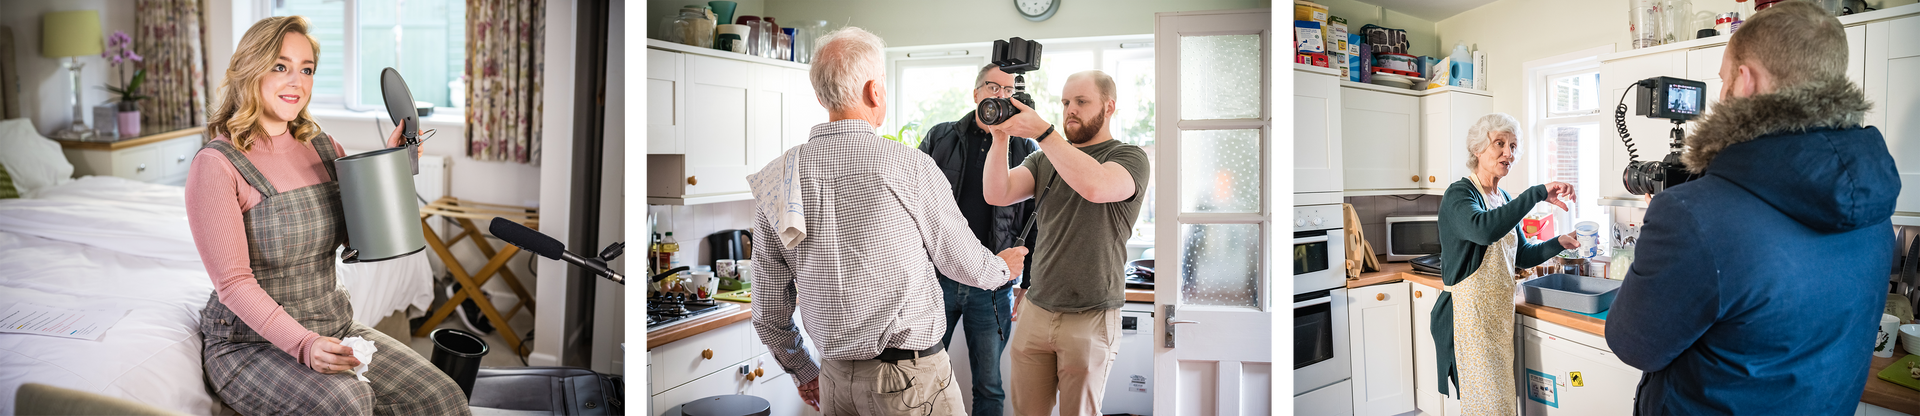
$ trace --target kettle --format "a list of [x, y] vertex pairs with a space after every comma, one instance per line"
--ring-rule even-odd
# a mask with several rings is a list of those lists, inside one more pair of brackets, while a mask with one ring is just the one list
[[708, 253], [711, 261], [716, 261], [724, 259], [739, 260], [751, 260], [753, 232], [747, 230], [739, 229], [719, 231], [707, 237], [708, 245]]

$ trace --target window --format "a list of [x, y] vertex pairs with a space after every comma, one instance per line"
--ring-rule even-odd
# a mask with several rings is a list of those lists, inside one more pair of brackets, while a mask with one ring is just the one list
[[[1113, 77], [1116, 85], [1116, 112], [1106, 125], [1118, 141], [1143, 147], [1152, 163], [1154, 155], [1154, 55], [1151, 35], [1049, 40], [1038, 40], [1044, 45], [1040, 71], [1025, 73], [1026, 91], [1035, 99], [1036, 109], [1043, 118], [1057, 125], [1061, 123], [1062, 109], [1060, 102], [1066, 78], [1075, 73], [1088, 70], [1100, 70]], [[907, 136], [918, 138], [937, 124], [957, 120], [974, 109], [972, 94], [973, 83], [979, 69], [989, 63], [992, 42], [987, 43], [890, 48], [888, 53], [889, 79], [893, 111], [882, 130], [882, 134], [893, 134], [906, 126]], [[1151, 202], [1156, 188], [1149, 182], [1140, 218], [1134, 226], [1133, 244], [1150, 244], [1153, 239], [1154, 206]]]
[[[1618, 180], [1617, 172], [1610, 176], [1599, 171], [1599, 151], [1610, 136], [1602, 136], [1607, 118], [1600, 112], [1598, 55], [1612, 51], [1605, 47], [1526, 63], [1528, 102], [1527, 116], [1528, 142], [1522, 146], [1529, 149], [1532, 183], [1563, 182], [1574, 186], [1579, 199], [1568, 213], [1544, 206], [1536, 209], [1554, 212], [1557, 234], [1571, 233], [1574, 223], [1592, 221], [1601, 224], [1601, 241], [1609, 241], [1611, 220], [1606, 209], [1595, 202], [1601, 180]], [[1602, 255], [1610, 255], [1603, 246]]]
[[381, 71], [389, 66], [399, 70], [406, 79], [414, 99], [443, 107], [464, 107], [465, 39], [465, 2], [461, 0], [269, 0], [271, 16], [301, 15], [310, 20], [312, 36], [321, 44], [319, 68], [315, 77], [314, 102], [336, 104], [354, 110], [375, 110], [384, 108], [379, 82]]

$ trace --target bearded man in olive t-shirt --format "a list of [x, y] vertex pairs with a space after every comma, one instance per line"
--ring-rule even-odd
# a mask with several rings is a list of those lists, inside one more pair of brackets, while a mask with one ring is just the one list
[[1125, 244], [1142, 205], [1150, 171], [1146, 153], [1139, 147], [1115, 141], [1106, 124], [1117, 108], [1113, 78], [1100, 71], [1084, 71], [1068, 77], [1062, 96], [1064, 126], [1058, 130], [1025, 105], [1013, 100], [1021, 113], [988, 130], [994, 135], [988, 155], [1006, 155], [1009, 136], [1036, 138], [1041, 152], [1030, 155], [1020, 166], [1008, 169], [1005, 157], [988, 157], [982, 177], [983, 198], [991, 205], [1004, 206], [1037, 197], [1038, 236], [1027, 280], [1016, 291], [1015, 319], [1019, 321], [1009, 342], [1011, 405], [1016, 414], [1049, 414], [1057, 392], [1060, 414], [1097, 414], [1112, 361], [1117, 354], [1120, 319], [1119, 309], [1124, 303]]

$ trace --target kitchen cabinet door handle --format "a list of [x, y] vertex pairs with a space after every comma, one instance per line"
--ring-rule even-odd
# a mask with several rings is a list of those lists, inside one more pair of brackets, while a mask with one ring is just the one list
[[714, 354], [711, 349], [705, 349], [701, 354], [702, 358], [708, 360], [712, 359]]
[[1416, 290], [1415, 292], [1414, 290], [1414, 296], [1417, 298], [1421, 298], [1422, 296], [1422, 291], [1420, 291]]
[[1429, 176], [1429, 182], [1437, 182], [1437, 177], [1435, 176]]
[[1417, 175], [1413, 175], [1412, 177], [1411, 175], [1411, 181], [1418, 183], [1419, 179]]
[[136, 169], [136, 172], [144, 172], [147, 168], [148, 167], [144, 164], [139, 164]]
[[762, 368], [757, 368], [753, 371], [753, 375], [756, 377], [764, 377], [764, 369]]
[[1376, 300], [1381, 301], [1387, 300], [1386, 299], [1386, 294], [1382, 293], [1376, 295]]
[[697, 185], [697, 178], [694, 176], [688, 176], [687, 181], [688, 185]]

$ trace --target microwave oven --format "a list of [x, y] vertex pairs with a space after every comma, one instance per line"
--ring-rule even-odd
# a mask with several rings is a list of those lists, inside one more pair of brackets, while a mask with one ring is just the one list
[[1385, 248], [1377, 251], [1385, 255], [1387, 261], [1405, 261], [1427, 255], [1440, 253], [1440, 247], [1437, 214], [1396, 214], [1385, 217]]

